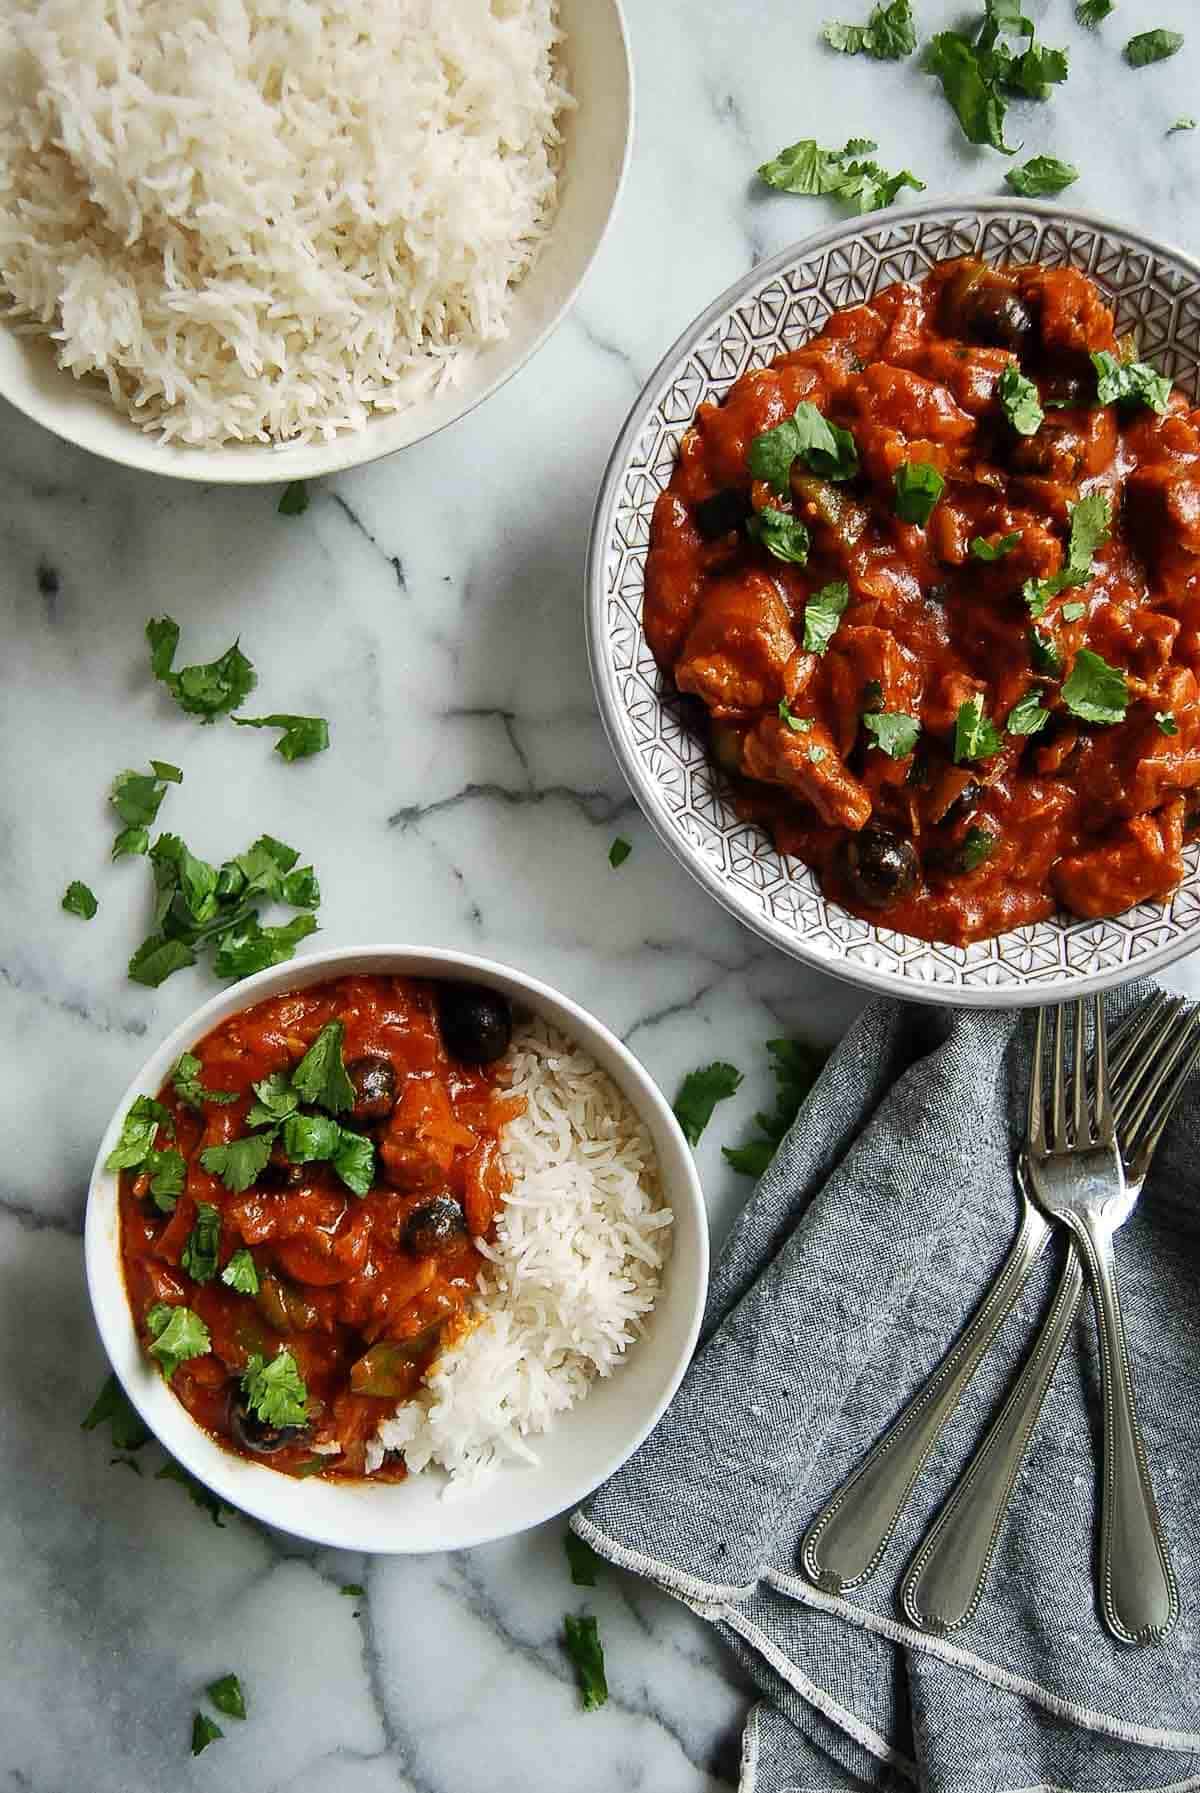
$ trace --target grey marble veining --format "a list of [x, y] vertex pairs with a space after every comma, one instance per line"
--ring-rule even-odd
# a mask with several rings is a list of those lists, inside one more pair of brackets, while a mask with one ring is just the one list
[[[965, 145], [934, 84], [917, 69], [835, 57], [817, 39], [824, 6], [771, 0], [627, 0], [638, 87], [638, 143], [621, 212], [574, 313], [534, 361], [484, 408], [427, 444], [317, 487], [305, 517], [278, 518], [275, 492], [177, 486], [105, 466], [4, 410], [0, 448], [0, 590], [4, 688], [0, 798], [0, 1014], [5, 1042], [0, 1183], [0, 1786], [24, 1793], [120, 1793], [225, 1786], [255, 1793], [605, 1793], [614, 1787], [708, 1793], [736, 1780], [742, 1677], [688, 1612], [611, 1571], [594, 1595], [608, 1654], [611, 1706], [582, 1716], [557, 1639], [564, 1610], [580, 1602], [561, 1561], [561, 1525], [456, 1557], [370, 1561], [315, 1549], [228, 1515], [219, 1531], [176, 1484], [156, 1482], [157, 1446], [146, 1447], [142, 1475], [112, 1464], [106, 1437], [78, 1429], [104, 1370], [82, 1283], [79, 1234], [86, 1181], [99, 1131], [150, 1045], [212, 988], [199, 970], [148, 993], [122, 971], [149, 915], [145, 866], [107, 863], [109, 779], [154, 754], [185, 768], [160, 820], [218, 859], [266, 829], [297, 845], [322, 875], [322, 943], [393, 939], [471, 947], [529, 967], [604, 1016], [671, 1092], [686, 1068], [719, 1054], [746, 1073], [698, 1151], [716, 1241], [748, 1190], [719, 1157], [771, 1094], [762, 1043], [784, 1030], [832, 1040], [858, 1006], [854, 993], [776, 956], [714, 907], [653, 840], [607, 751], [592, 699], [582, 636], [582, 565], [591, 505], [610, 445], [642, 381], [690, 318], [751, 264], [830, 220], [833, 205], [756, 190], [753, 167], [796, 137], [877, 136], [884, 163], [917, 171], [932, 194], [1001, 192], [1003, 158]], [[1078, 162], [1084, 174], [1069, 198], [1200, 250], [1200, 133], [1164, 136], [1172, 119], [1194, 108], [1200, 37], [1166, 65], [1134, 74], [1118, 58], [1124, 35], [1152, 23], [1195, 29], [1188, 0], [1161, 0], [1150, 19], [1123, 5], [1095, 36], [1076, 28], [1065, 0], [1033, 5], [1049, 42], [1071, 45], [1072, 79], [1048, 106], [1013, 106], [1013, 137]], [[271, 737], [185, 719], [148, 680], [142, 626], [165, 609], [181, 622], [186, 659], [212, 658], [239, 633], [261, 676], [255, 709], [324, 713], [333, 722], [332, 752], [289, 767], [270, 751]], [[253, 1716], [194, 1763], [186, 1752], [191, 1716], [203, 1683], [231, 1667], [245, 1678]], [[102, 909], [87, 927], [59, 913], [61, 889], [76, 876], [95, 887]], [[936, 29], [959, 9], [920, 0], [922, 27]], [[615, 833], [634, 845], [619, 873], [606, 860]], [[827, 9], [865, 17], [867, 0]], [[1171, 981], [1200, 990], [1186, 965]]]

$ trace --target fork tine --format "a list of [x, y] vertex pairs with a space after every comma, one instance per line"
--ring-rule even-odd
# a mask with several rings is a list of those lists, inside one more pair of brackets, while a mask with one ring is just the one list
[[1154, 1115], [1149, 1117], [1144, 1131], [1139, 1132], [1129, 1147], [1128, 1153], [1132, 1176], [1144, 1176], [1156, 1150], [1162, 1133], [1186, 1086], [1200, 1062], [1200, 1017], [1193, 1016], [1190, 1047], [1174, 1074], [1169, 1088], [1159, 1101]]
[[1073, 1142], [1076, 1148], [1092, 1143], [1085, 1062], [1086, 1040], [1086, 1014], [1083, 999], [1075, 1002], [1073, 1041], [1072, 1096]]
[[1149, 1078], [1125, 1124], [1124, 1136], [1127, 1141], [1127, 1153], [1144, 1150], [1144, 1136], [1155, 1129], [1160, 1133], [1166, 1117], [1161, 1111], [1160, 1094], [1171, 1081], [1172, 1075], [1183, 1060], [1185, 1072], [1193, 1043], [1198, 1017], [1193, 1012], [1171, 1034], [1163, 1036], [1160, 1042], [1161, 1051], [1152, 1066]]
[[1051, 1093], [1052, 1111], [1050, 1148], [1053, 1153], [1063, 1152], [1069, 1149], [1065, 1080], [1065, 1004], [1056, 1006]]
[[1038, 1008], [1034, 1046], [1031, 1063], [1026, 1134], [1028, 1151], [1032, 1154], [1045, 1155], [1045, 1114], [1043, 1092], [1043, 1069], [1047, 1009], [1044, 1005]]
[[1127, 1015], [1111, 1035], [1109, 1042], [1109, 1065], [1110, 1087], [1119, 1087], [1125, 1068], [1135, 1051], [1146, 1030], [1166, 1006], [1174, 1006], [1178, 999], [1171, 999], [1165, 991], [1159, 990]]
[[[1111, 1144], [1115, 1136], [1115, 1126], [1109, 1085], [1104, 997], [1098, 993], [1094, 997], [1093, 1101], [1096, 1120], [1096, 1141], [1103, 1145]], [[1080, 1020], [1082, 1026], [1082, 1002]]]
[[1145, 1023], [1130, 1042], [1128, 1052], [1124, 1054], [1120, 1092], [1114, 1104], [1115, 1125], [1124, 1130], [1147, 1077], [1155, 1068], [1164, 1045], [1172, 1039], [1181, 1013], [1186, 1006], [1182, 998], [1173, 998], [1159, 1006], [1153, 1015], [1148, 1014]]

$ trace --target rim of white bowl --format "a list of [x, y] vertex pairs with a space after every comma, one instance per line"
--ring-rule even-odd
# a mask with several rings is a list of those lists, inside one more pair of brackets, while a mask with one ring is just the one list
[[[84, 1231], [85, 1271], [92, 1308], [109, 1363], [128, 1397], [156, 1438], [182, 1465], [231, 1506], [280, 1530], [327, 1546], [378, 1554], [425, 1554], [470, 1547], [519, 1534], [578, 1504], [626, 1461], [656, 1425], [673, 1397], [695, 1350], [707, 1294], [709, 1259], [707, 1216], [695, 1160], [669, 1104], [646, 1068], [607, 1026], [571, 998], [524, 971], [471, 953], [410, 943], [328, 948], [259, 973], [215, 994], [178, 1025], [146, 1059], [120, 1099], [101, 1140], [89, 1183]], [[435, 1510], [446, 1536], [414, 1542], [404, 1535], [404, 1490], [446, 1485], [441, 1471], [427, 1471], [403, 1483], [317, 1483], [291, 1477], [225, 1449], [200, 1427], [149, 1364], [136, 1337], [120, 1259], [118, 1179], [103, 1168], [132, 1099], [158, 1088], [172, 1062], [222, 1020], [265, 997], [358, 971], [367, 975], [448, 976], [490, 983], [554, 1021], [590, 1052], [596, 1042], [620, 1068], [619, 1086], [652, 1132], [660, 1157], [664, 1193], [676, 1218], [676, 1233], [690, 1232], [691, 1270], [687, 1286], [671, 1281], [677, 1254], [673, 1251], [647, 1332], [630, 1355], [652, 1348], [654, 1323], [667, 1301], [682, 1305], [674, 1323], [680, 1341], [661, 1371], [658, 1392], [607, 1454], [587, 1474], [532, 1499], [516, 1523], [487, 1518], [499, 1477], [526, 1477], [534, 1495], [542, 1468], [505, 1467], [480, 1485], [481, 1513], [467, 1514], [471, 1497], [438, 1499]], [[353, 1530], [353, 1505], [368, 1500], [375, 1510]], [[318, 1500], [320, 1512], [309, 1518], [303, 1508], [325, 1491], [344, 1497]], [[346, 1525], [331, 1524], [327, 1514], [344, 1505], [349, 1516]], [[662, 1163], [662, 1142], [670, 1141], [673, 1169]], [[559, 1420], [561, 1426], [586, 1409], [586, 1400]]]
[[[99, 406], [107, 424], [103, 390], [97, 381], [77, 382], [65, 369], [41, 367], [16, 393], [0, 378], [0, 399], [60, 439], [114, 465], [198, 485], [244, 486], [273, 485], [328, 476], [379, 460], [429, 440], [476, 410], [512, 379], [545, 345], [570, 312], [609, 233], [624, 189], [632, 153], [635, 117], [634, 72], [622, 0], [580, 0], [589, 8], [607, 8], [623, 79], [610, 101], [623, 116], [621, 152], [602, 224], [569, 289], [517, 357], [458, 405], [450, 405], [428, 425], [421, 427], [422, 405], [370, 418], [361, 431], [341, 432], [329, 443], [274, 447], [268, 444], [226, 444], [210, 450], [163, 443], [110, 406], [111, 418], [121, 428], [97, 442], [88, 427]], [[62, 416], [63, 393], [80, 398], [80, 408]], [[503, 355], [503, 341], [485, 352]], [[54, 392], [39, 390], [43, 378]], [[81, 394], [71, 394], [76, 385], [84, 386]], [[515, 289], [518, 301], [524, 281]]]
[[[845, 219], [797, 240], [728, 285], [676, 338], [646, 378], [625, 419], [607, 461], [592, 514], [585, 570], [585, 629], [592, 685], [608, 742], [631, 793], [663, 846], [730, 916], [791, 959], [844, 982], [899, 1000], [967, 1008], [1027, 1007], [1099, 993], [1161, 970], [1200, 947], [1200, 929], [1126, 963], [1056, 984], [973, 985], [901, 980], [890, 971], [809, 950], [802, 938], [748, 910], [703, 855], [691, 851], [633, 747], [606, 646], [604, 572], [614, 506], [629, 455], [666, 378], [729, 308], [800, 259], [807, 259], [881, 218], [874, 212], [859, 219]], [[976, 215], [1032, 213], [1101, 232], [1116, 230], [1154, 255], [1173, 259], [1191, 270], [1200, 285], [1200, 259], [1172, 243], [1093, 211], [1018, 197], [964, 198], [943, 194], [895, 209], [895, 224], [952, 210]]]

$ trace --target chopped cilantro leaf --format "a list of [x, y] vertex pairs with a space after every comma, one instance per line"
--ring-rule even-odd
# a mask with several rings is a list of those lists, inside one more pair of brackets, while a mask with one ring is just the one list
[[1179, 731], [1178, 723], [1173, 711], [1155, 711], [1155, 721], [1161, 733], [1165, 736], [1176, 736]]
[[724, 1158], [737, 1173], [755, 1178], [763, 1174], [797, 1115], [802, 1104], [815, 1083], [829, 1055], [824, 1049], [795, 1039], [779, 1039], [766, 1042], [777, 1087], [774, 1110], [756, 1113], [753, 1121], [760, 1135], [739, 1147], [722, 1148]]
[[235, 1291], [253, 1296], [259, 1292], [259, 1279], [255, 1262], [250, 1250], [244, 1246], [233, 1253], [221, 1274], [222, 1282]]
[[110, 1373], [81, 1424], [81, 1429], [91, 1430], [108, 1421], [113, 1448], [123, 1452], [136, 1452], [149, 1441], [151, 1434], [130, 1402], [116, 1376]]
[[325, 718], [277, 713], [260, 718], [232, 717], [236, 725], [257, 728], [274, 728], [284, 730], [276, 744], [273, 750], [289, 762], [314, 755], [329, 748], [329, 726]]
[[157, 838], [149, 852], [156, 888], [155, 922], [162, 928], [171, 915], [180, 926], [175, 932], [186, 932], [210, 922], [217, 913], [217, 869], [194, 855], [179, 836], [167, 833]]
[[198, 1711], [194, 1714], [191, 1736], [191, 1754], [197, 1757], [211, 1742], [223, 1738], [224, 1734], [220, 1727], [208, 1716]]
[[956, 763], [980, 760], [994, 756], [1002, 747], [1003, 741], [999, 732], [983, 713], [982, 697], [977, 694], [961, 704], [957, 714], [953, 756]]
[[619, 868], [629, 857], [632, 851], [631, 844], [623, 837], [617, 836], [613, 841], [610, 847], [608, 856], [610, 865], [613, 869]]
[[564, 1619], [565, 1641], [566, 1650], [575, 1668], [584, 1710], [593, 1710], [605, 1705], [608, 1696], [603, 1652], [596, 1617], [589, 1615], [575, 1616], [568, 1613]]
[[1140, 68], [1169, 58], [1180, 50], [1184, 42], [1183, 33], [1164, 28], [1156, 28], [1135, 35], [1129, 39], [1124, 48], [1125, 61], [1133, 68]]
[[864, 53], [875, 60], [900, 60], [912, 53], [917, 41], [910, 0], [892, 0], [886, 4], [881, 2], [873, 8], [865, 26], [834, 23], [825, 25], [822, 36], [834, 50], [850, 55]]
[[192, 1231], [184, 1245], [180, 1258], [181, 1267], [197, 1283], [202, 1284], [212, 1280], [218, 1271], [221, 1221], [219, 1209], [209, 1203], [198, 1202]]
[[173, 1306], [160, 1302], [151, 1307], [146, 1316], [146, 1326], [152, 1336], [148, 1351], [159, 1360], [166, 1381], [170, 1380], [179, 1364], [194, 1357], [205, 1355], [212, 1349], [209, 1331], [203, 1320], [186, 1306]]
[[248, 1403], [263, 1424], [278, 1428], [302, 1425], [308, 1417], [308, 1399], [307, 1388], [291, 1353], [286, 1350], [281, 1350], [268, 1362], [258, 1353], [251, 1354], [242, 1377], [242, 1386]]
[[1081, 648], [1076, 655], [1069, 676], [1063, 685], [1061, 695], [1068, 709], [1083, 720], [1104, 724], [1114, 724], [1124, 719], [1128, 703], [1126, 672], [1109, 664], [1088, 648]]
[[1064, 190], [1079, 179], [1079, 168], [1067, 162], [1047, 155], [1037, 155], [1019, 167], [1009, 168], [1004, 178], [1009, 188], [1024, 197], [1052, 196]]
[[1158, 373], [1145, 362], [1121, 362], [1107, 350], [1091, 354], [1091, 359], [1097, 374], [1097, 399], [1100, 405], [1118, 404], [1143, 405], [1160, 414], [1167, 412], [1171, 391], [1170, 377]]
[[820, 745], [814, 745], [809, 747], [807, 757], [811, 764], [821, 764], [828, 756], [828, 750]]
[[773, 188], [795, 194], [835, 196], [849, 204], [860, 214], [890, 205], [903, 187], [924, 190], [924, 184], [907, 169], [890, 176], [878, 163], [868, 158], [877, 145], [869, 139], [852, 139], [840, 150], [822, 150], [814, 139], [806, 139], [784, 148], [774, 159], [758, 167], [759, 178]]
[[770, 507], [766, 507], [749, 518], [746, 524], [747, 533], [774, 557], [787, 563], [802, 565], [807, 562], [810, 546], [810, 535], [805, 525], [786, 512]]
[[115, 836], [109, 857], [114, 861], [124, 856], [146, 856], [149, 844], [149, 831], [145, 826], [126, 827]]
[[206, 1691], [215, 1708], [226, 1716], [241, 1720], [246, 1719], [247, 1713], [244, 1695], [239, 1679], [235, 1673], [228, 1673], [207, 1686]]
[[1015, 531], [1001, 537], [993, 543], [981, 536], [974, 537], [970, 544], [970, 551], [973, 557], [985, 562], [996, 562], [1008, 555], [1022, 540], [1022, 532]]
[[1176, 119], [1167, 130], [1166, 135], [1171, 135], [1180, 132], [1189, 132], [1197, 129], [1197, 119], [1186, 114]]
[[1019, 434], [1027, 437], [1036, 434], [1043, 422], [1044, 416], [1036, 385], [1022, 374], [1017, 364], [1010, 364], [1002, 371], [997, 390], [1002, 407], [1011, 426]]
[[237, 641], [217, 660], [173, 670], [173, 664], [179, 638], [179, 626], [169, 617], [148, 620], [145, 631], [151, 650], [151, 669], [156, 679], [165, 684], [185, 712], [199, 716], [208, 724], [220, 715], [237, 708], [256, 687], [257, 677], [252, 664], [242, 652]]
[[[753, 477], [762, 480], [783, 497], [789, 492], [791, 466], [796, 459], [802, 459], [809, 470], [823, 478], [840, 481], [852, 478], [858, 470], [857, 448], [851, 432], [829, 422], [813, 404], [803, 400], [797, 406], [792, 416], [770, 430], [761, 433], [752, 440], [748, 455], [748, 464]], [[786, 518], [788, 513], [770, 512], [776, 518]], [[805, 526], [797, 523], [795, 528], [803, 530]]]
[[1070, 507], [1071, 528], [1067, 557], [1059, 571], [1048, 579], [1027, 579], [1023, 588], [1023, 595], [1032, 615], [1037, 618], [1042, 615], [1050, 598], [1069, 588], [1086, 584], [1092, 575], [1092, 562], [1095, 549], [1107, 542], [1111, 520], [1111, 501], [1105, 493], [1093, 493]]
[[183, 1191], [186, 1179], [186, 1161], [180, 1151], [173, 1149], [164, 1152], [152, 1151], [142, 1168], [150, 1175], [149, 1190], [156, 1207], [163, 1213], [173, 1213], [179, 1196]]
[[117, 1456], [109, 1460], [109, 1466], [122, 1466], [128, 1468], [140, 1478], [142, 1473], [140, 1464], [132, 1456]]
[[896, 514], [902, 521], [924, 527], [928, 522], [934, 507], [944, 488], [944, 480], [939, 471], [929, 463], [908, 462], [900, 465], [894, 473], [895, 503]]
[[292, 1083], [302, 1100], [324, 1108], [333, 1114], [353, 1108], [355, 1096], [353, 1087], [346, 1073], [343, 1056], [344, 1025], [337, 1020], [325, 1025], [292, 1074]]
[[252, 1086], [259, 1101], [251, 1107], [247, 1117], [247, 1125], [251, 1128], [273, 1125], [283, 1121], [299, 1107], [300, 1095], [293, 1089], [289, 1076], [283, 1072], [276, 1072]]
[[148, 827], [153, 824], [166, 791], [166, 781], [154, 773], [141, 773], [126, 769], [113, 780], [109, 801], [127, 827]]
[[333, 1169], [340, 1179], [357, 1195], [366, 1196], [374, 1184], [375, 1159], [373, 1142], [369, 1137], [341, 1126], [336, 1147], [332, 1156]]
[[174, 1138], [174, 1124], [169, 1110], [153, 1098], [143, 1095], [137, 1097], [126, 1114], [117, 1143], [105, 1160], [105, 1170], [109, 1172], [140, 1168], [150, 1156], [156, 1144], [159, 1126], [163, 1128], [165, 1137]]
[[262, 927], [253, 916], [218, 939], [213, 968], [219, 978], [236, 980], [291, 959], [299, 942], [317, 930], [317, 923], [311, 915], [304, 914], [281, 926]]
[[286, 517], [302, 515], [307, 509], [310, 501], [306, 483], [303, 479], [291, 482], [287, 485], [278, 502], [277, 509], [278, 514]]
[[1047, 676], [1059, 676], [1063, 669], [1063, 661], [1054, 637], [1033, 626], [1028, 633], [1028, 639], [1031, 663], [1036, 671]]
[[688, 1073], [681, 1084], [674, 1103], [674, 1113], [691, 1146], [697, 1145], [714, 1112], [717, 1103], [732, 1096], [742, 1081], [741, 1073], [729, 1063], [717, 1061]]
[[234, 1092], [207, 1089], [200, 1080], [201, 1062], [199, 1058], [189, 1053], [184, 1053], [177, 1062], [171, 1074], [174, 1089], [181, 1101], [200, 1111], [206, 1103], [227, 1105], [237, 1101], [238, 1097]]
[[970, 872], [977, 869], [991, 857], [996, 845], [996, 837], [987, 830], [977, 827], [971, 827], [964, 838], [959, 854], [959, 861], [963, 872]]
[[168, 939], [158, 933], [147, 938], [129, 960], [128, 975], [132, 980], [153, 988], [158, 986], [176, 971], [195, 964], [196, 956], [184, 940]]
[[339, 1591], [341, 1595], [353, 1598], [364, 1598], [366, 1591], [364, 1585], [352, 1583], [342, 1585]]
[[837, 629], [850, 600], [849, 584], [843, 580], [826, 584], [808, 598], [804, 613], [803, 647], [807, 651], [821, 655], [825, 652]]
[[866, 712], [862, 718], [863, 726], [873, 737], [877, 747], [894, 759], [904, 758], [914, 750], [920, 731], [920, 721], [905, 712]]
[[1085, 601], [1071, 601], [1063, 604], [1060, 615], [1067, 624], [1080, 620], [1087, 612], [1088, 607]]
[[[1034, 23], [1023, 14], [1019, 0], [985, 0], [985, 15], [973, 37], [954, 30], [939, 33], [930, 41], [924, 66], [941, 80], [943, 91], [969, 141], [992, 146], [1006, 154], [1014, 153], [1004, 140], [1006, 104], [1002, 89], [1035, 100], [1046, 100], [1052, 87], [1068, 78], [1067, 51], [1036, 43]], [[1000, 39], [1006, 34], [1025, 38], [1024, 48], [1017, 53]]]
[[165, 782], [182, 783], [183, 777], [181, 769], [168, 762], [151, 759], [149, 763], [156, 776]]
[[154, 1479], [178, 1482], [184, 1488], [193, 1504], [210, 1515], [213, 1525], [224, 1530], [222, 1512], [233, 1512], [233, 1508], [172, 1458], [157, 1471]]
[[596, 1584], [596, 1572], [601, 1560], [589, 1544], [568, 1528], [564, 1535], [564, 1547], [569, 1566], [572, 1584], [594, 1588]]
[[85, 920], [93, 919], [98, 911], [98, 902], [94, 894], [86, 884], [78, 880], [73, 880], [68, 884], [60, 904], [64, 911]]
[[813, 726], [813, 718], [796, 716], [791, 710], [785, 698], [780, 700], [777, 711], [779, 719], [793, 732], [809, 732]]
[[1079, 24], [1095, 29], [1102, 20], [1109, 16], [1114, 9], [1115, 0], [1077, 0], [1075, 15]]
[[938, 33], [931, 40], [925, 53], [924, 68], [939, 79], [944, 95], [957, 117], [965, 137], [971, 143], [990, 146], [1009, 156], [1015, 152], [1004, 140], [1005, 101], [998, 91], [989, 63], [963, 34], [950, 30]]
[[341, 1130], [337, 1121], [326, 1115], [308, 1115], [293, 1112], [284, 1123], [282, 1137], [283, 1151], [294, 1165], [331, 1159], [337, 1147]]
[[1009, 712], [1005, 726], [1009, 735], [1028, 736], [1039, 732], [1049, 720], [1049, 712], [1041, 706], [1039, 692], [1035, 689], [1030, 689]]
[[206, 1148], [200, 1153], [200, 1161], [203, 1168], [220, 1179], [226, 1189], [240, 1194], [253, 1185], [269, 1160], [274, 1141], [274, 1133], [261, 1133]]

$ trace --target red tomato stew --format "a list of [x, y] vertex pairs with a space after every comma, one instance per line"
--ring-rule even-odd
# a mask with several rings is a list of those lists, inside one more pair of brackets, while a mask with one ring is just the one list
[[[463, 1335], [481, 1256], [474, 1241], [488, 1238], [510, 1185], [500, 1155], [501, 1130], [525, 1105], [505, 1093], [500, 1062], [511, 1038], [512, 1019], [506, 999], [476, 985], [356, 975], [269, 999], [223, 1022], [182, 1059], [156, 1100], [141, 1097], [128, 1116], [109, 1166], [120, 1169], [121, 1252], [129, 1300], [140, 1338], [193, 1418], [222, 1444], [292, 1474], [363, 1475], [366, 1442], [421, 1382], [439, 1350]], [[375, 1478], [402, 1479], [403, 1458], [389, 1453]]]
[[739, 814], [766, 827], [779, 850], [814, 867], [827, 896], [865, 919], [925, 939], [964, 944], [1064, 911], [1103, 917], [1170, 893], [1183, 877], [1182, 848], [1200, 826], [1192, 791], [1200, 779], [1200, 413], [1114, 334], [1114, 316], [1094, 283], [1078, 271], [1033, 265], [996, 268], [964, 258], [834, 314], [818, 337], [736, 382], [720, 405], [701, 405], [655, 510], [646, 572], [645, 631], [656, 660], [705, 729]]

